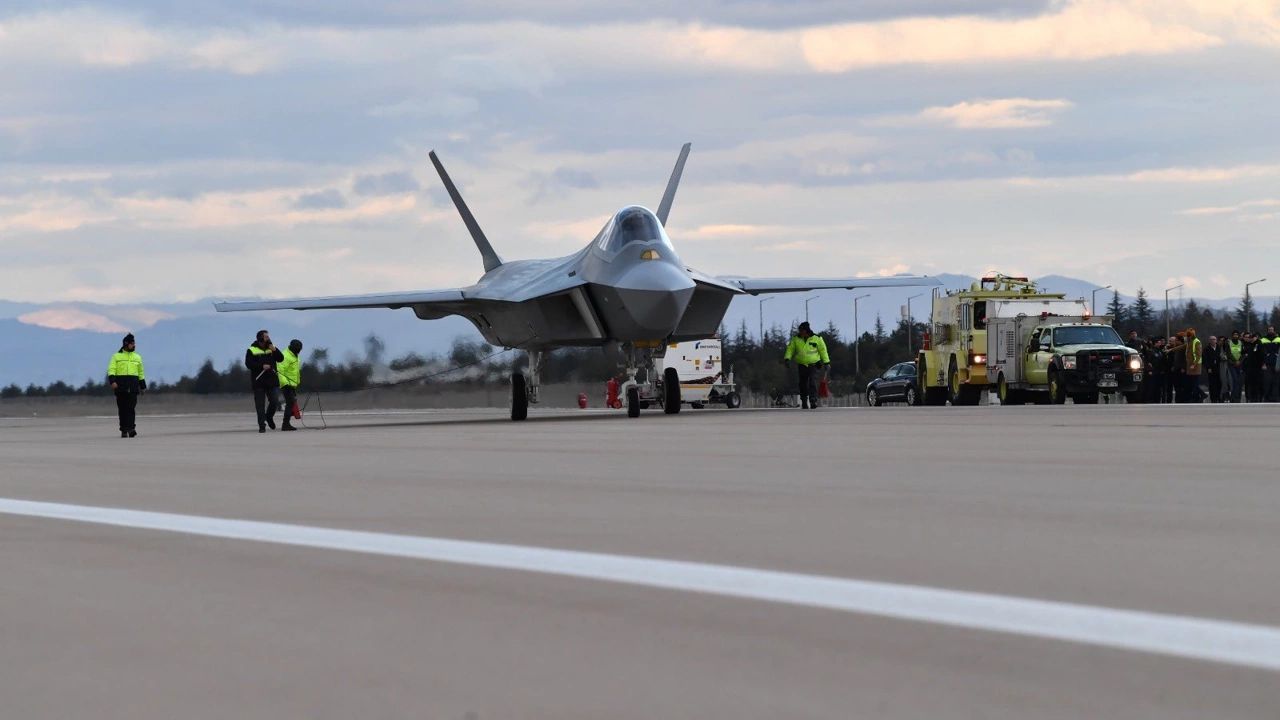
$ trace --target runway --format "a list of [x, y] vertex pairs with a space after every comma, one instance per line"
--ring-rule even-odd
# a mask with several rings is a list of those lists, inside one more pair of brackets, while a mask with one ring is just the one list
[[1270, 406], [1000, 407], [685, 412], [677, 416], [535, 411], [528, 423], [509, 423], [498, 410], [331, 415], [329, 430], [257, 435], [250, 415], [140, 417], [138, 439], [120, 439], [111, 418], [0, 420], [0, 614], [0, 686], [13, 717], [618, 718], [1057, 718], [1275, 718], [1280, 702], [1280, 472], [1274, 457], [1280, 410]]

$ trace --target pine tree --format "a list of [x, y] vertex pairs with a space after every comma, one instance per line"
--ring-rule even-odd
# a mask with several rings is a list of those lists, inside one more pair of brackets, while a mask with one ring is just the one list
[[1258, 318], [1255, 310], [1255, 306], [1251, 296], [1246, 295], [1242, 298], [1240, 303], [1235, 312], [1235, 316], [1239, 329], [1243, 330], [1246, 328], [1257, 329], [1252, 327]]
[[1194, 327], [1201, 318], [1201, 309], [1198, 304], [1194, 299], [1189, 299], [1184, 308], [1181, 318], [1177, 323], [1185, 327]]
[[885, 342], [886, 335], [881, 316], [877, 313], [874, 329], [874, 338], [877, 343]]
[[1136, 300], [1127, 313], [1131, 329], [1136, 329], [1141, 337], [1146, 337], [1154, 320], [1154, 312], [1144, 290], [1141, 286], [1138, 290]]
[[1128, 322], [1128, 312], [1124, 304], [1121, 300], [1117, 289], [1113, 293], [1113, 297], [1107, 308], [1108, 314], [1112, 316], [1112, 327], [1119, 329], [1123, 329]]

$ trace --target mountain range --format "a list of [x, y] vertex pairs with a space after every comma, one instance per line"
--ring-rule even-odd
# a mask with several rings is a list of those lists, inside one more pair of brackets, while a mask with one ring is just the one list
[[[215, 314], [211, 301], [114, 305], [81, 302], [33, 303], [0, 300], [0, 379], [0, 385], [46, 385], [60, 380], [77, 385], [90, 378], [103, 379], [107, 362], [126, 332], [134, 332], [150, 379], [169, 381], [194, 373], [207, 358], [220, 368], [241, 360], [256, 331], [266, 327], [280, 346], [297, 337], [310, 349], [327, 348], [333, 362], [364, 358], [364, 339], [372, 333], [384, 341], [386, 358], [394, 358], [413, 351], [423, 355], [446, 353], [455, 339], [481, 340], [479, 334], [463, 318], [453, 317], [427, 322], [417, 320], [411, 311], [367, 310]], [[736, 298], [725, 317], [725, 326], [734, 332], [743, 322], [751, 335], [757, 335], [762, 315], [766, 330], [774, 325], [787, 329], [806, 316], [805, 299], [809, 297], [808, 318], [817, 330], [833, 323], [846, 338], [854, 334], [853, 297], [868, 295], [858, 303], [858, 330], [870, 331], [878, 315], [887, 328], [893, 328], [912, 294], [911, 311], [917, 321], [928, 317], [930, 288], [885, 288], [857, 292], [833, 291]], [[1088, 281], [1060, 276], [1038, 278], [1041, 289], [1087, 299], [1097, 285]], [[975, 279], [965, 275], [939, 274], [945, 289], [967, 288]], [[1239, 298], [1196, 298], [1202, 306], [1233, 309]], [[1274, 296], [1256, 296], [1255, 305], [1265, 310], [1277, 301]], [[1157, 290], [1149, 298], [1157, 312], [1163, 308], [1163, 294]], [[1100, 312], [1111, 299], [1111, 290], [1097, 292]], [[1126, 305], [1135, 298], [1121, 294]]]

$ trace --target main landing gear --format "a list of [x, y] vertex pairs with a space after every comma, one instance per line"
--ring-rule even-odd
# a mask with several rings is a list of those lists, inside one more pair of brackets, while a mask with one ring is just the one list
[[511, 400], [511, 421], [521, 421], [527, 418], [529, 405], [539, 403], [539, 397], [541, 373], [545, 355], [544, 351], [528, 351], [529, 359], [528, 376], [521, 372], [512, 373], [511, 380], [512, 395]]

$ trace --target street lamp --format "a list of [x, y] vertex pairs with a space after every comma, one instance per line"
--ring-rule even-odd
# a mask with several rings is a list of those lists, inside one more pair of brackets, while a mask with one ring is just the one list
[[810, 318], [809, 317], [809, 302], [820, 297], [815, 295], [809, 297], [804, 300], [805, 306], [805, 322], [808, 323]]
[[1165, 337], [1167, 343], [1170, 337], [1170, 321], [1169, 298], [1169, 293], [1174, 290], [1181, 289], [1184, 285], [1180, 284], [1173, 287], [1165, 289], [1164, 293], [1165, 297], [1166, 334]]
[[911, 300], [920, 296], [924, 293], [918, 293], [918, 294], [911, 296], [907, 299], [907, 331], [908, 353], [908, 357], [909, 359], [913, 352], [912, 346], [913, 324], [913, 316], [911, 310]]
[[763, 304], [776, 298], [776, 296], [769, 296], [759, 300], [759, 318], [760, 340], [761, 346], [763, 349], [765, 338], [763, 328]]
[[1265, 282], [1267, 278], [1264, 278], [1245, 284], [1245, 310], [1247, 310], [1246, 317], [1246, 333], [1250, 332], [1252, 312], [1252, 307], [1249, 301], [1250, 296], [1249, 291], [1249, 287], [1254, 284]]
[[1110, 289], [1113, 287], [1110, 285], [1106, 285], [1108, 286], [1098, 288], [1093, 290], [1091, 296], [1091, 313], [1096, 316], [1097, 315], [1096, 308], [1096, 293], [1102, 290]]
[[855, 331], [854, 335], [855, 357], [855, 377], [860, 377], [860, 342], [859, 319], [858, 304], [859, 300], [870, 297], [870, 293], [854, 297], [854, 319]]

